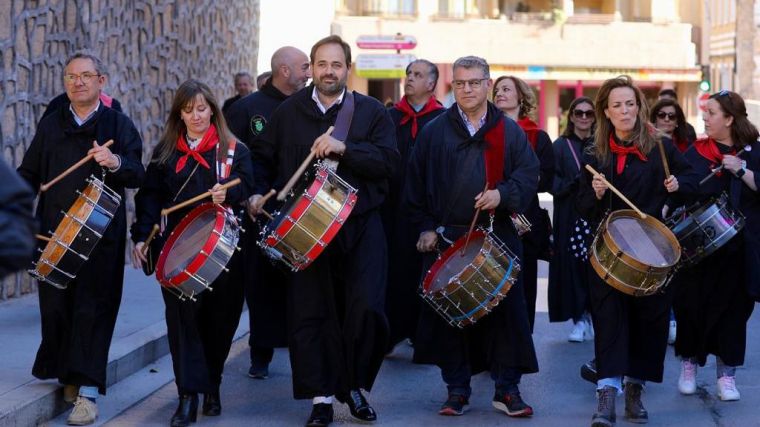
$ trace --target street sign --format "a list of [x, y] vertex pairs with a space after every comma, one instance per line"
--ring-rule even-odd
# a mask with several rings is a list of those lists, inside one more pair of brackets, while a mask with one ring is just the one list
[[356, 72], [357, 76], [371, 79], [396, 79], [405, 77], [405, 71], [408, 64], [416, 59], [415, 55], [407, 54], [359, 54], [356, 59]]
[[362, 35], [357, 38], [357, 47], [364, 49], [380, 49], [403, 50], [407, 50], [415, 48], [417, 44], [416, 38], [414, 36], [404, 35]]
[[701, 111], [706, 112], [707, 110], [707, 102], [711, 94], [707, 93], [702, 93], [698, 98], [698, 107]]

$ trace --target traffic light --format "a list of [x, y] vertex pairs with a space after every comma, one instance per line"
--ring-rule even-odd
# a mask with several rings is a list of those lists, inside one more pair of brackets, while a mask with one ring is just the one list
[[702, 71], [702, 77], [699, 86], [700, 91], [707, 93], [709, 93], [711, 89], [710, 78], [709, 65], [702, 65], [701, 69]]

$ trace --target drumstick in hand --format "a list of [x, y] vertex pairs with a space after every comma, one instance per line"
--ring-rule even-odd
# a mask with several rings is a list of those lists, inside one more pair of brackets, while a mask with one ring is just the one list
[[[721, 165], [712, 170], [711, 173], [704, 178], [699, 182], [699, 185], [703, 185], [706, 182], [711, 178], [724, 169], [724, 167], [721, 163]], [[741, 150], [734, 155], [738, 158], [743, 152], [747, 151], [751, 151], [751, 146], [745, 146], [747, 147], [741, 149]]]
[[[312, 149], [306, 159], [302, 163], [290, 179], [286, 184], [280, 191], [277, 197], [277, 201], [283, 201], [287, 196], [287, 194], [292, 188], [304, 172], [305, 170], [313, 160], [316, 154], [314, 150]], [[324, 135], [329, 135], [334, 131], [334, 126], [330, 126], [327, 130]]]
[[[163, 209], [160, 215], [165, 216], [175, 211], [183, 208], [189, 205], [199, 201], [212, 195], [210, 190], [169, 208]], [[236, 178], [220, 186], [217, 190], [225, 190], [229, 188], [237, 185], [241, 182], [240, 178]]]
[[[474, 215], [467, 233], [464, 244], [460, 253], [460, 256], [464, 256], [467, 246], [469, 242], [470, 236], [473, 230], [480, 212], [482, 208], [477, 208]], [[487, 180], [483, 191], [480, 196], [483, 197], [485, 193], [488, 189], [488, 183]]]
[[608, 181], [591, 166], [587, 164], [585, 166], [587, 170], [596, 176], [598, 176], [608, 187], [611, 190], [627, 204], [643, 219], [644, 219], [648, 216], [644, 213], [637, 207], [625, 196]]
[[155, 224], [152, 229], [150, 233], [146, 239], [142, 248], [141, 249], [142, 255], [146, 256], [150, 246], [150, 244], [158, 232], [160, 228], [158, 224]]
[[662, 140], [659, 140], [658, 143], [660, 153], [665, 173], [665, 176], [666, 180], [671, 176], [667, 160], [666, 154]]
[[[94, 157], [94, 153], [86, 156], [53, 179], [47, 183], [40, 185], [40, 191], [44, 192], [52, 186], [71, 173], [75, 170], [83, 165], [89, 161]], [[111, 139], [101, 146], [104, 147], [109, 147], [115, 142]]]

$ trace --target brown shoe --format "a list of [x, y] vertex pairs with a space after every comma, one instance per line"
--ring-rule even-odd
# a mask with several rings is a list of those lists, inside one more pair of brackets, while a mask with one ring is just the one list
[[616, 387], [606, 386], [599, 390], [597, 390], [598, 400], [598, 406], [597, 411], [592, 418], [592, 427], [610, 427], [614, 426], [616, 421], [615, 406], [615, 400], [617, 393]]
[[625, 394], [625, 418], [629, 421], [633, 423], [643, 424], [648, 422], [648, 414], [641, 401], [641, 396], [643, 389], [643, 385], [634, 383], [626, 383], [624, 388]]

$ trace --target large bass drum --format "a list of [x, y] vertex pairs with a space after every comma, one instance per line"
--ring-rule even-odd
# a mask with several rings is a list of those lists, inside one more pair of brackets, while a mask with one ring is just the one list
[[663, 224], [650, 215], [643, 219], [634, 210], [617, 210], [608, 215], [598, 229], [591, 247], [590, 261], [593, 268], [602, 280], [619, 291], [634, 296], [650, 296], [669, 283], [681, 256], [681, 248], [674, 234]]
[[187, 299], [194, 300], [196, 295], [208, 289], [221, 273], [228, 271], [226, 267], [238, 246], [240, 227], [237, 218], [227, 207], [211, 203], [205, 203], [196, 207], [186, 215], [170, 234], [159, 256], [156, 267], [156, 276], [160, 284], [183, 300]]
[[62, 212], [63, 218], [56, 228], [41, 254], [39, 259], [29, 273], [38, 280], [46, 282], [60, 289], [65, 289], [70, 281], [74, 279], [83, 264], [87, 262], [92, 251], [102, 237], [120, 205], [121, 197], [97, 178], [91, 175], [83, 191], [77, 191], [78, 196], [67, 212]]

